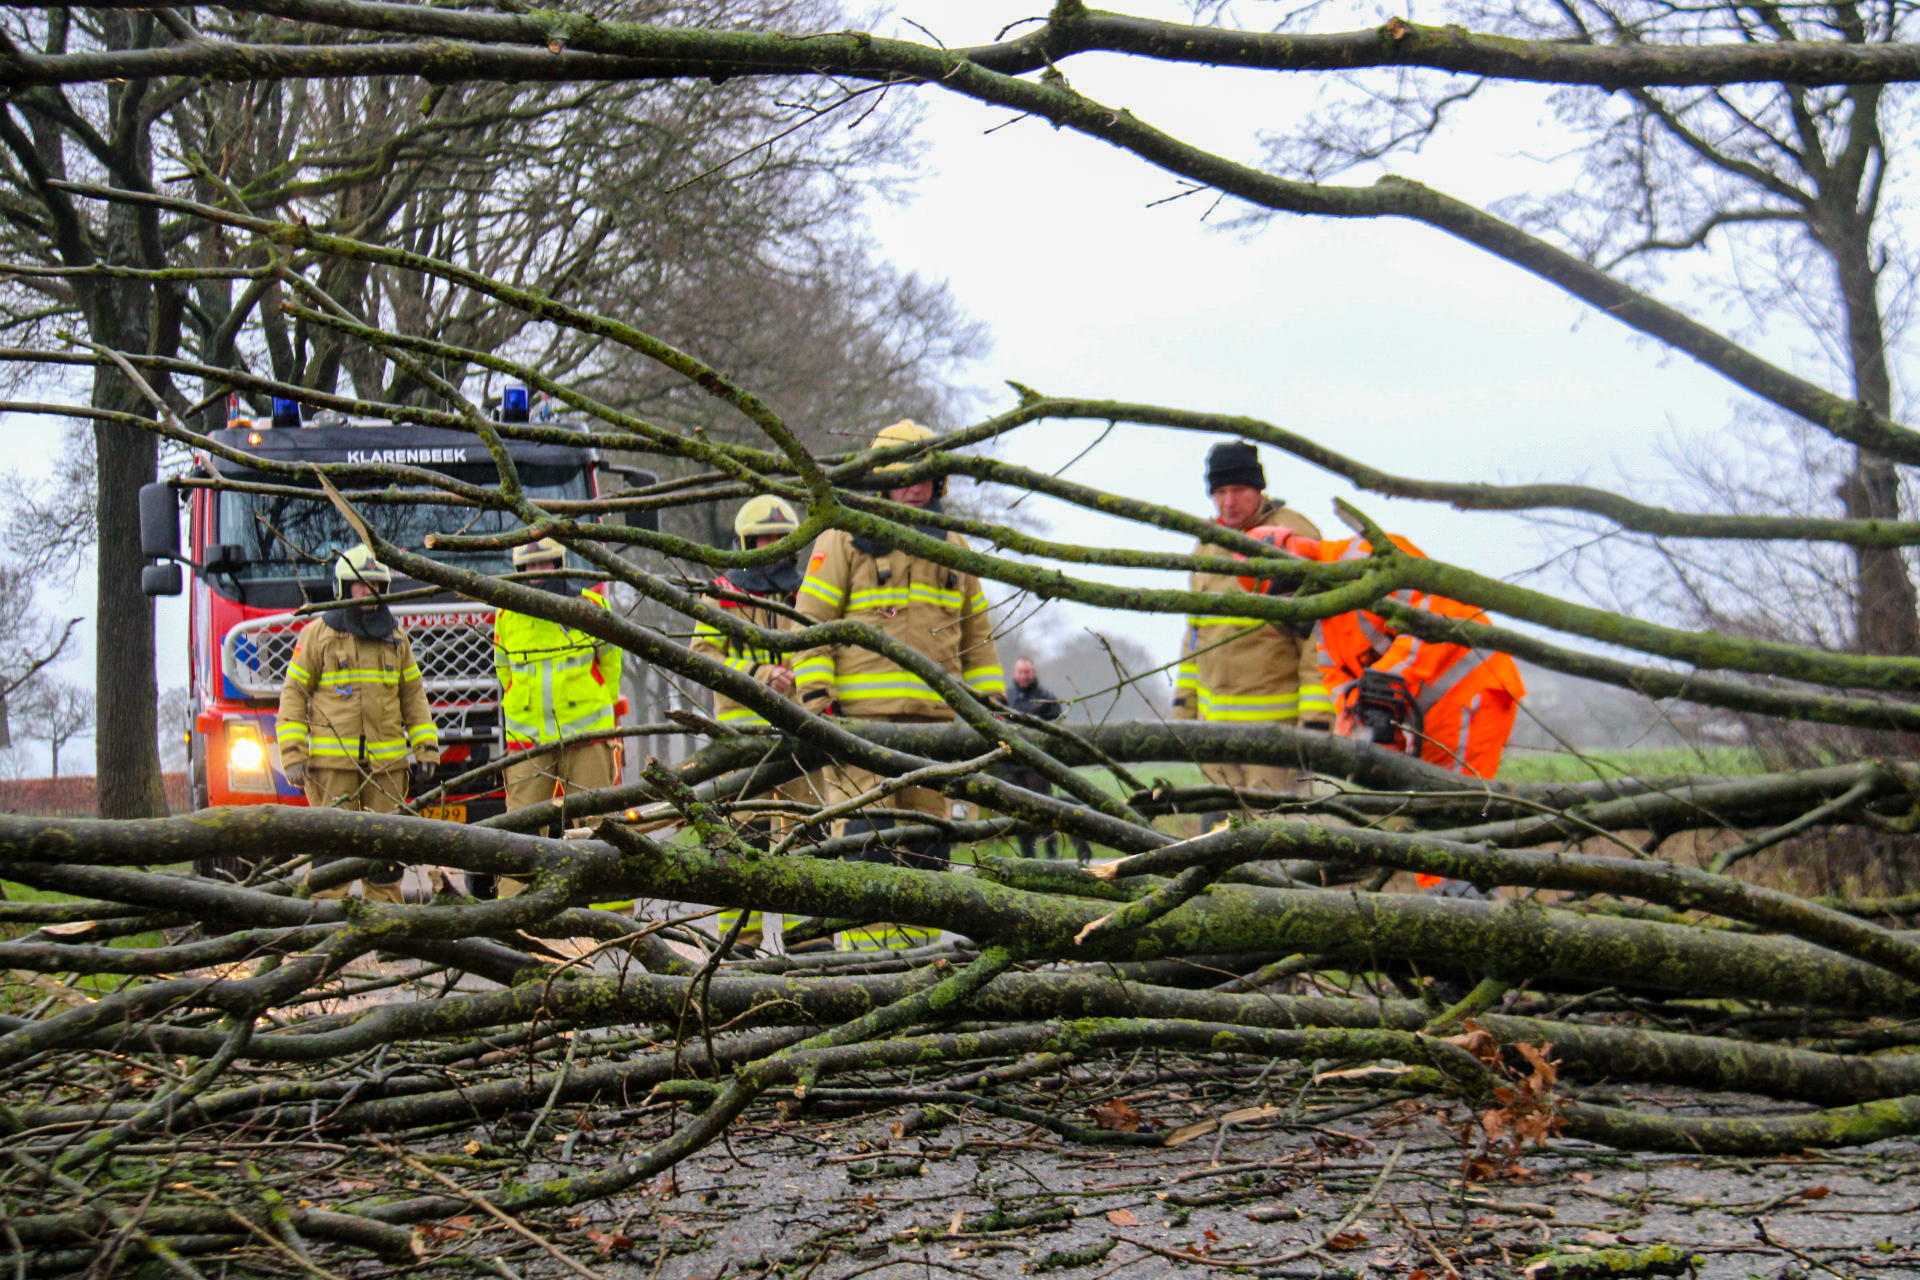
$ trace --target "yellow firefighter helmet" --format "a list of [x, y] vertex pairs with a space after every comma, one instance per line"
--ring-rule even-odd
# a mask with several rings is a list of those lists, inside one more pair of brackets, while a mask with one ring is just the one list
[[[880, 430], [869, 447], [875, 450], [936, 439], [939, 433], [909, 419], [903, 419]], [[892, 462], [875, 468], [873, 473], [877, 476], [906, 471], [920, 462], [916, 459], [912, 461]], [[946, 488], [946, 477], [934, 477], [936, 496], [944, 496]]]
[[799, 518], [792, 506], [781, 498], [771, 495], [759, 495], [745, 502], [735, 516], [733, 527], [740, 547], [747, 550], [753, 537], [768, 534], [787, 535], [795, 532], [799, 525]]
[[335, 565], [335, 577], [341, 591], [345, 591], [353, 582], [365, 582], [371, 585], [384, 587], [391, 584], [391, 574], [387, 567], [380, 563], [371, 549], [364, 544], [357, 544], [340, 554]]
[[534, 542], [514, 548], [512, 552], [512, 564], [517, 569], [533, 564], [549, 561], [565, 561], [565, 548], [552, 538], [543, 538]]

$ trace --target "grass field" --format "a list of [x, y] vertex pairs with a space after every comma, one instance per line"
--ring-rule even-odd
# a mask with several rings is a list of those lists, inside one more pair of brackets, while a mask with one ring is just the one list
[[1629, 776], [1653, 777], [1685, 774], [1724, 776], [1748, 775], [1765, 771], [1756, 754], [1741, 748], [1717, 748], [1700, 751], [1677, 748], [1579, 753], [1510, 750], [1503, 758], [1499, 778], [1515, 782], [1576, 782], [1599, 778]]

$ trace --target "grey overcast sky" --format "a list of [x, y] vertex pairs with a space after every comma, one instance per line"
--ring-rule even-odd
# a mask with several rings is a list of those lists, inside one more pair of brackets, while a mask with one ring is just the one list
[[[961, 303], [992, 326], [996, 347], [980, 368], [1001, 409], [1013, 399], [997, 380], [1010, 378], [1051, 394], [1130, 400], [1260, 417], [1390, 471], [1460, 481], [1584, 480], [1609, 486], [1668, 474], [1657, 452], [1663, 439], [1721, 429], [1742, 393], [1716, 375], [1633, 334], [1542, 281], [1435, 230], [1400, 221], [1280, 217], [1251, 232], [1214, 229], [1241, 210], [1224, 204], [1204, 223], [1211, 193], [1155, 205], [1183, 189], [1174, 177], [1106, 144], [1029, 119], [1005, 126], [1012, 113], [925, 90], [927, 153], [912, 203], [873, 212], [883, 251], [899, 263], [948, 280]], [[1260, 130], [1281, 130], [1314, 106], [1317, 85], [1306, 77], [1164, 65], [1109, 55], [1078, 55], [1062, 67], [1078, 91], [1234, 160], [1258, 162]], [[1567, 142], [1539, 89], [1503, 87], [1462, 115], [1461, 124], [1417, 155], [1396, 158], [1391, 170], [1480, 205], [1565, 183]], [[1267, 449], [1269, 489], [1332, 530], [1331, 498], [1344, 495], [1434, 555], [1505, 576], [1536, 562], [1540, 541], [1522, 520], [1358, 494], [1346, 483]], [[1208, 512], [1201, 471], [1209, 438], [1123, 427], [1069, 473], [1076, 481]], [[1037, 9], [1034, 0], [904, 0], [890, 34], [924, 40], [909, 17], [950, 46], [982, 43]], [[1038, 467], [1057, 468], [1097, 437], [1104, 424], [1045, 424], [1016, 435], [1007, 456]], [[1056, 538], [1144, 547], [1182, 543], [1039, 499]], [[1176, 644], [1179, 622], [1073, 610], [1058, 621], [1131, 633], [1161, 651]], [[1139, 0], [1127, 12], [1184, 21], [1184, 3]], [[1315, 21], [1314, 30], [1339, 30], [1383, 21], [1388, 12]], [[1281, 6], [1244, 6], [1249, 21]], [[1687, 303], [1683, 283], [1666, 296]], [[1342, 181], [1371, 183], [1375, 170]]]
[[[949, 284], [963, 305], [992, 329], [995, 349], [975, 370], [994, 410], [1012, 402], [1005, 378], [1054, 394], [1130, 400], [1261, 417], [1388, 470], [1450, 480], [1581, 480], [1636, 489], [1665, 478], [1661, 441], [1722, 430], [1743, 394], [1715, 375], [1634, 335], [1543, 282], [1431, 229], [1397, 221], [1333, 221], [1284, 216], [1244, 234], [1214, 229], [1239, 210], [1224, 205], [1206, 222], [1210, 194], [1183, 197], [1176, 179], [1102, 143], [932, 89], [923, 89], [925, 153], [911, 200], [870, 211], [884, 256]], [[1258, 131], [1282, 129], [1312, 108], [1320, 82], [1306, 77], [1171, 66], [1103, 55], [1075, 57], [1065, 69], [1080, 91], [1235, 160], [1258, 161]], [[1391, 170], [1479, 204], [1555, 189], [1573, 172], [1542, 90], [1512, 86], [1487, 93], [1421, 154], [1396, 158]], [[1333, 532], [1330, 499], [1345, 495], [1435, 555], [1501, 575], [1521, 573], [1539, 559], [1540, 539], [1522, 520], [1356, 494], [1346, 483], [1267, 450], [1269, 488]], [[1068, 473], [1079, 482], [1206, 512], [1201, 460], [1212, 439], [1123, 427]], [[911, 18], [950, 45], [981, 43], [1044, 7], [1036, 0], [905, 0], [876, 30], [918, 40]], [[1057, 539], [1145, 548], [1183, 548], [1184, 542], [1039, 499], [1034, 503]], [[1007, 455], [1035, 467], [1060, 468], [1096, 438], [1103, 424], [1045, 424], [1015, 436]], [[1051, 623], [1125, 633], [1170, 658], [1179, 621], [1055, 606]], [[11, 466], [42, 470], [56, 453], [61, 423], [14, 417], [2, 422]], [[162, 600], [158, 620], [161, 687], [185, 683], [185, 606]], [[91, 566], [62, 601], [57, 583], [47, 603], [63, 613], [91, 613]], [[1368, 26], [1390, 13], [1325, 10], [1316, 30]], [[1135, 0], [1128, 12], [1184, 21], [1178, 0]], [[91, 683], [90, 629], [65, 677]], [[1775, 337], [1769, 355], [1799, 365], [1791, 347]], [[1662, 296], [1693, 306], [1683, 279]], [[1279, 6], [1243, 5], [1249, 25]]]

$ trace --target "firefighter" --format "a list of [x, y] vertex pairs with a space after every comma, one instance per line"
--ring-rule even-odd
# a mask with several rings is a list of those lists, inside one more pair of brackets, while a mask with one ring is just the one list
[[[795, 604], [814, 623], [844, 618], [870, 623], [934, 661], [981, 696], [1004, 698], [1005, 680], [991, 631], [986, 597], [977, 578], [865, 537], [830, 529], [816, 541]], [[952, 721], [954, 713], [930, 686], [877, 652], [855, 646], [831, 646], [803, 651], [794, 668], [801, 704], [815, 713], [881, 722], [934, 724]], [[873, 840], [859, 859], [936, 869], [947, 866], [949, 847], [944, 840], [890, 849]], [[824, 771], [830, 798], [837, 803], [860, 795], [879, 784], [879, 776], [853, 766], [835, 765]], [[888, 797], [883, 804], [946, 820], [956, 811], [939, 791], [911, 787]], [[905, 926], [875, 926], [872, 931], [848, 933], [847, 940], [856, 949], [890, 945], [914, 945], [935, 935]], [[932, 513], [940, 512], [945, 477], [887, 490], [889, 500]], [[877, 449], [936, 438], [934, 431], [905, 419], [881, 430], [871, 445]], [[896, 825], [891, 817], [858, 815], [835, 823], [835, 835], [878, 834]], [[963, 536], [922, 524], [919, 532], [964, 548]], [[875, 474], [905, 471], [908, 464], [888, 464]]]
[[[1191, 578], [1192, 591], [1223, 594], [1222, 613], [1192, 616], [1183, 639], [1172, 718], [1236, 724], [1289, 723], [1325, 730], [1333, 718], [1312, 640], [1285, 624], [1231, 615], [1233, 596], [1247, 591], [1234, 574], [1194, 572]], [[1254, 446], [1241, 440], [1214, 444], [1206, 459], [1206, 484], [1220, 525], [1245, 532], [1261, 526], [1283, 527], [1316, 539], [1319, 531], [1307, 517], [1265, 496], [1266, 476]], [[1294, 770], [1271, 765], [1223, 763], [1202, 765], [1204, 775], [1215, 785], [1285, 794], [1297, 792], [1299, 774]], [[1227, 557], [1227, 551], [1203, 541], [1195, 547], [1194, 555]]]
[[[714, 659], [768, 687], [774, 693], [793, 698], [796, 686], [791, 657], [753, 646], [706, 623], [698, 623], [691, 643], [694, 652]], [[799, 529], [799, 517], [792, 506], [778, 497], [763, 495], [751, 499], [738, 510], [734, 523], [736, 549], [751, 550], [775, 543]], [[732, 570], [714, 580], [715, 588], [791, 606], [802, 579], [796, 556], [772, 564]], [[715, 603], [748, 623], [769, 630], [793, 630], [798, 626], [793, 620], [764, 606], [721, 598]], [[723, 694], [715, 692], [715, 719], [724, 726], [765, 726], [768, 722], [758, 713]], [[804, 803], [819, 804], [811, 776], [775, 788], [775, 796]], [[743, 838], [763, 848], [787, 823], [776, 819], [749, 823]], [[762, 913], [749, 911], [738, 942], [755, 948], [764, 944]], [[716, 922], [723, 938], [742, 913], [731, 909], [721, 912]]]
[[[427, 788], [440, 754], [437, 733], [407, 635], [378, 595], [391, 583], [390, 573], [363, 544], [342, 553], [335, 568], [339, 606], [305, 625], [298, 636], [281, 691], [276, 732], [284, 774], [290, 783], [303, 787], [309, 806], [381, 813], [395, 813], [411, 791]], [[371, 902], [401, 903], [401, 868], [393, 866], [389, 878], [363, 880], [362, 895]], [[345, 898], [349, 885], [315, 892], [315, 898]], [[314, 866], [337, 859], [315, 859]]]
[[[495, 669], [502, 688], [501, 717], [508, 750], [522, 750], [571, 736], [616, 729], [623, 654], [618, 647], [561, 624], [502, 609], [496, 614], [493, 639]], [[619, 778], [616, 748], [611, 739], [581, 741], [509, 766], [505, 772], [506, 807], [510, 811], [553, 799], [568, 792], [609, 787]], [[565, 549], [553, 539], [545, 538], [515, 549], [512, 558], [516, 571], [560, 570], [564, 565]], [[536, 579], [535, 586], [564, 597], [582, 598], [604, 609], [609, 605], [599, 592], [573, 588], [566, 578]], [[525, 888], [521, 881], [501, 876], [497, 895], [508, 898]]]

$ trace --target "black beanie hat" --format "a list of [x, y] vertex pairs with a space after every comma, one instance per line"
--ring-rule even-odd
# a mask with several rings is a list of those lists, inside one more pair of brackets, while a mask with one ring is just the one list
[[1226, 485], [1244, 485], [1264, 492], [1266, 485], [1266, 477], [1254, 446], [1244, 441], [1235, 440], [1217, 443], [1208, 451], [1206, 467], [1206, 483], [1209, 494]]

